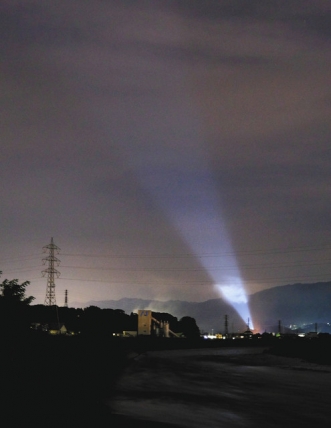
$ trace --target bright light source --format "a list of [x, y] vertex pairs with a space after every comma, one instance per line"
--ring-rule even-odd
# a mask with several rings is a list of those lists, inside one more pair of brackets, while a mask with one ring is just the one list
[[[199, 139], [198, 130], [194, 128], [194, 123], [188, 113], [186, 130], [182, 121], [177, 123], [178, 127], [173, 133], [175, 139], [171, 141], [166, 141], [154, 146], [150, 146], [148, 153], [136, 152], [133, 162], [139, 181], [162, 209], [177, 232], [190, 248], [192, 253], [201, 264], [210, 278], [214, 281], [215, 286], [222, 295], [236, 310], [245, 322], [251, 318], [249, 311], [247, 298], [235, 255], [228, 234], [226, 225], [222, 217], [221, 202], [219, 196], [218, 182], [214, 177], [207, 158], [203, 149], [203, 139]], [[151, 152], [155, 146], [160, 162], [146, 164], [145, 159], [154, 159]], [[182, 141], [184, 137], [186, 144], [186, 148], [191, 147], [191, 150], [186, 149], [184, 157], [182, 150]], [[182, 110], [188, 112], [190, 108]], [[163, 153], [160, 159], [159, 153]], [[177, 160], [174, 164], [173, 159]]]
[[220, 285], [218, 286], [226, 300], [231, 303], [243, 304], [247, 304], [248, 300], [244, 289], [242, 285], [238, 279], [233, 279], [230, 283], [229, 285]]

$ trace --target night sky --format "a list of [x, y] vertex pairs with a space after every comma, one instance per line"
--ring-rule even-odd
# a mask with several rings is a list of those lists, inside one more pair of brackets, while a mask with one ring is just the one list
[[42, 275], [43, 246], [48, 245], [52, 236], [60, 249], [60, 278], [56, 280], [56, 301], [62, 307], [66, 288], [70, 303], [136, 297], [147, 299], [201, 301], [219, 297], [226, 290], [240, 301], [244, 289], [249, 294], [277, 285], [331, 280], [331, 2], [327, 0], [209, 0], [127, 1], [57, 0], [0, 0], [1, 96], [1, 201], [0, 268], [3, 272], [1, 279], [29, 280], [28, 294], [36, 297], [35, 303], [44, 303], [47, 281]]

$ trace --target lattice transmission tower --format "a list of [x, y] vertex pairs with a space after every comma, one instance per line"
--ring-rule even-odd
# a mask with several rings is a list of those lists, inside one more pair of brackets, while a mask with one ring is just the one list
[[55, 290], [55, 275], [58, 279], [60, 272], [55, 268], [55, 264], [57, 267], [60, 263], [60, 261], [55, 255], [55, 253], [59, 253], [60, 248], [54, 244], [52, 237], [51, 239], [51, 243], [43, 247], [44, 252], [48, 251], [49, 255], [43, 259], [43, 264], [47, 264], [45, 263], [48, 262], [48, 268], [42, 271], [42, 276], [46, 276], [47, 273], [47, 284], [46, 295], [44, 304], [49, 306], [56, 305]]
[[225, 330], [225, 337], [228, 338], [228, 333], [229, 335], [228, 328], [228, 315], [225, 315], [225, 320], [224, 324]]

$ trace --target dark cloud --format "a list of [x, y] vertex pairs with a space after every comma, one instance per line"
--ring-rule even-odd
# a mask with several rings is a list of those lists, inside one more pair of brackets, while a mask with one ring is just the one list
[[[123, 297], [205, 299], [218, 296], [208, 266], [234, 275], [240, 270], [249, 293], [271, 286], [303, 279], [329, 279], [328, 267], [302, 267], [303, 262], [314, 258], [314, 252], [290, 253], [281, 250], [300, 247], [323, 248], [330, 239], [329, 215], [330, 109], [329, 71], [331, 62], [328, 26], [330, 12], [329, 1], [240, 2], [235, 1], [125, 2], [48, 2], [2, 1], [0, 29], [2, 113], [0, 167], [1, 189], [2, 254], [4, 275], [32, 279], [31, 293], [43, 301], [46, 284], [40, 277], [40, 249], [53, 237], [62, 250], [62, 278], [58, 284], [59, 294], [68, 288], [72, 299], [80, 301]], [[13, 261], [31, 255], [36, 259], [22, 264]], [[271, 248], [280, 248], [278, 255], [267, 253]], [[281, 268], [286, 263], [293, 267]]]

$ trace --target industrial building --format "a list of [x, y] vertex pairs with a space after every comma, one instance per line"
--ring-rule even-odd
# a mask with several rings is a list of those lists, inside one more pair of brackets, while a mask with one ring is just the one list
[[152, 316], [152, 310], [138, 310], [138, 336], [147, 336], [168, 337], [173, 336], [178, 337], [177, 334], [170, 330], [168, 321], [159, 321]]

